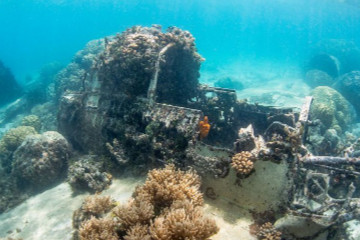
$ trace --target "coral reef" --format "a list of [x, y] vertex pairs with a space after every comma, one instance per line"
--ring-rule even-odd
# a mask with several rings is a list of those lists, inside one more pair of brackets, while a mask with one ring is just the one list
[[[101, 218], [97, 218], [90, 214], [86, 216], [77, 214], [85, 209], [86, 203], [77, 211], [75, 221], [74, 227], [79, 226], [79, 222], [83, 221], [80, 227], [78, 236], [83, 240], [98, 239], [103, 239], [103, 235], [111, 239], [121, 239], [134, 240], [139, 239], [146, 240], [171, 240], [175, 239], [184, 240], [188, 239], [201, 240], [207, 239], [219, 230], [214, 221], [205, 216], [202, 210], [203, 200], [202, 195], [199, 190], [200, 184], [199, 177], [192, 171], [183, 172], [175, 169], [175, 165], [168, 165], [163, 169], [155, 169], [149, 172], [146, 182], [135, 190], [133, 197], [127, 204], [114, 207], [110, 213]], [[75, 234], [74, 239], [78, 239]]]
[[0, 60], [0, 106], [5, 104], [21, 96], [22, 92], [22, 90], [20, 86], [19, 86], [9, 68], [5, 67], [3, 63]]
[[247, 151], [243, 151], [241, 152], [236, 154], [232, 157], [232, 161], [231, 166], [236, 170], [238, 174], [245, 176], [249, 175], [254, 169], [254, 163], [255, 159], [252, 153]]
[[268, 222], [259, 227], [261, 228], [259, 230], [257, 233], [257, 237], [258, 236], [260, 240], [281, 240], [281, 237], [282, 233], [274, 228], [273, 224], [272, 224], [269, 222]]
[[67, 167], [67, 162], [70, 152], [70, 147], [66, 139], [59, 133], [53, 131], [50, 131], [40, 134], [28, 136], [23, 143], [14, 153], [12, 167], [12, 173], [16, 178], [20, 187], [30, 188], [36, 190], [41, 190], [58, 181], [60, 177], [64, 174]]
[[107, 188], [111, 184], [112, 178], [110, 173], [105, 172], [104, 165], [104, 161], [99, 161], [97, 156], [85, 155], [76, 161], [70, 164], [68, 171], [68, 175], [67, 180], [72, 188], [75, 192], [81, 191], [100, 192]]
[[42, 126], [41, 121], [39, 117], [35, 115], [28, 115], [23, 118], [21, 124], [23, 126], [28, 126], [32, 127], [38, 132], [40, 131]]

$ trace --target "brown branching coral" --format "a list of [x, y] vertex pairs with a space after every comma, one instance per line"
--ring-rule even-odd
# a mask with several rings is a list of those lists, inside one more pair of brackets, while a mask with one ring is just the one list
[[149, 172], [148, 177], [144, 185], [136, 189], [134, 193], [135, 199], [137, 196], [141, 196], [145, 198], [148, 198], [151, 203], [155, 205], [156, 212], [159, 208], [165, 207], [169, 207], [175, 200], [191, 200], [195, 206], [199, 206], [203, 205], [203, 199], [202, 195], [199, 190], [200, 186], [200, 180], [199, 176], [192, 171], [183, 172], [185, 171], [176, 170], [174, 164], [168, 164], [165, 168], [160, 170], [156, 169]]
[[184, 201], [177, 201], [173, 203], [170, 209], [166, 211], [160, 216], [151, 224], [150, 231], [153, 240], [159, 240], [188, 239], [199, 240], [207, 239], [211, 236], [219, 231], [218, 227], [216, 225], [215, 221], [204, 216], [202, 209], [198, 206], [194, 206], [192, 202], [186, 200]]
[[80, 240], [117, 240], [119, 239], [116, 230], [116, 223], [111, 219], [104, 218], [98, 219], [94, 217], [91, 217], [90, 220], [85, 221], [81, 226], [81, 227], [79, 231]]
[[123, 238], [126, 240], [151, 240], [151, 237], [148, 232], [149, 227], [150, 226], [146, 225], [137, 224], [133, 226], [126, 232], [126, 236]]
[[257, 235], [260, 240], [281, 240], [281, 237], [282, 233], [275, 228], [272, 223], [268, 222], [262, 225], [257, 233]]
[[115, 207], [115, 201], [110, 198], [110, 196], [105, 196], [93, 195], [85, 198], [85, 200], [80, 208], [81, 209], [76, 210], [73, 215], [73, 228], [78, 229], [81, 224], [82, 223], [87, 220], [88, 220], [92, 217], [96, 217], [97, 218], [101, 217], [106, 213], [110, 211], [111, 209]]
[[146, 199], [140, 196], [135, 199], [131, 199], [126, 205], [120, 205], [114, 208], [112, 212], [116, 218], [117, 217], [122, 229], [126, 229], [137, 224], [145, 224], [149, 222], [154, 216], [154, 205], [152, 204]]
[[253, 171], [254, 165], [254, 161], [255, 159], [251, 152], [246, 151], [242, 151], [242, 152], [235, 154], [232, 158], [232, 162], [231, 164], [232, 166], [239, 174], [244, 175], [248, 175]]
[[[148, 177], [144, 185], [137, 188], [134, 193], [134, 196], [127, 204], [114, 207], [109, 215], [103, 218], [98, 219], [91, 215], [85, 215], [90, 216], [87, 221], [83, 222], [79, 231], [79, 236], [81, 240], [106, 239], [102, 237], [107, 235], [108, 239], [143, 240], [205, 240], [219, 231], [214, 221], [204, 215], [202, 210], [203, 198], [199, 190], [200, 184], [200, 178], [192, 171], [185, 171], [176, 170], [174, 165], [168, 165], [163, 169], [156, 169], [149, 172]], [[92, 206], [95, 201], [104, 202], [112, 202], [108, 199], [103, 199], [100, 201], [96, 199], [88, 199], [82, 206], [82, 211], [93, 212], [106, 212]], [[103, 226], [106, 222], [107, 226]]]

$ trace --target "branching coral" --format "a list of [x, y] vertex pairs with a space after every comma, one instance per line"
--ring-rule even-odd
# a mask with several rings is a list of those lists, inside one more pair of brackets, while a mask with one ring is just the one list
[[77, 229], [81, 224], [82, 223], [88, 220], [92, 217], [96, 217], [99, 218], [101, 217], [112, 209], [116, 205], [114, 200], [111, 199], [110, 196], [105, 196], [93, 195], [85, 198], [85, 200], [80, 208], [81, 209], [76, 210], [73, 215], [73, 227]]
[[165, 168], [160, 170], [156, 169], [149, 172], [147, 180], [143, 186], [137, 188], [134, 193], [135, 199], [137, 196], [141, 196], [145, 198], [148, 198], [151, 203], [155, 205], [155, 210], [157, 211], [159, 207], [168, 207], [176, 200], [191, 200], [195, 206], [199, 206], [203, 205], [203, 199], [202, 195], [199, 190], [200, 184], [200, 180], [199, 176], [192, 171], [183, 172], [185, 171], [176, 170], [174, 164], [168, 164]]
[[231, 164], [232, 166], [239, 174], [244, 175], [249, 175], [253, 170], [254, 166], [254, 162], [255, 158], [254, 157], [250, 152], [246, 151], [242, 151], [242, 152], [235, 154], [232, 158], [232, 162]]
[[257, 237], [258, 236], [260, 240], [281, 240], [281, 237], [282, 233], [275, 228], [270, 222], [268, 222], [262, 225], [257, 233]]
[[125, 240], [151, 240], [151, 237], [149, 233], [148, 232], [148, 225], [146, 225], [136, 224], [127, 231], [125, 236], [124, 237]]
[[98, 219], [94, 217], [92, 217], [87, 221], [82, 224], [80, 229], [79, 231], [79, 235], [81, 240], [117, 240], [119, 239], [116, 230], [116, 223], [111, 219], [104, 218]]
[[170, 209], [166, 211], [161, 215], [151, 224], [150, 231], [153, 240], [159, 240], [187, 239], [196, 239], [200, 240], [202, 239], [206, 239], [219, 231], [218, 227], [216, 225], [215, 221], [204, 216], [202, 208], [198, 206], [194, 206], [192, 202], [186, 200], [184, 201], [177, 201], [173, 203]]
[[135, 199], [131, 199], [126, 205], [120, 205], [114, 208], [112, 212], [118, 219], [122, 229], [126, 229], [137, 224], [145, 224], [149, 222], [155, 215], [154, 210], [154, 205], [149, 202], [148, 199], [141, 197], [143, 196], [139, 196]]
[[[101, 239], [105, 236], [109, 239], [113, 239], [138, 240], [204, 240], [217, 233], [218, 229], [214, 221], [204, 215], [202, 211], [203, 200], [202, 195], [199, 191], [200, 181], [199, 176], [192, 171], [183, 172], [185, 171], [176, 170], [174, 165], [168, 165], [163, 169], [156, 169], [149, 172], [148, 177], [144, 185], [137, 188], [134, 193], [134, 196], [127, 204], [114, 207], [110, 214], [101, 219], [97, 219], [93, 217], [93, 213], [89, 214], [92, 210], [95, 202], [99, 201], [98, 198], [86, 200], [81, 209], [87, 211], [87, 215], [82, 216], [76, 220], [88, 219], [81, 226], [79, 233], [80, 239], [84, 240]], [[110, 203], [110, 199], [103, 199], [101, 202]], [[73, 224], [76, 229], [80, 225], [79, 224]], [[107, 226], [103, 226], [106, 222]]]

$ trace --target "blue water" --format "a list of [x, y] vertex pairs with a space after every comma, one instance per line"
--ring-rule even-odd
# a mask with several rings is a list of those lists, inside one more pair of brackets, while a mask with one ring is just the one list
[[347, 0], [207, 0], [74, 0], [0, 0], [0, 58], [14, 73], [19, 82], [23, 82], [26, 76], [36, 74], [44, 64], [55, 61], [59, 61], [65, 64], [69, 62], [76, 51], [82, 49], [86, 43], [91, 40], [114, 34], [134, 25], [142, 25], [161, 24], [164, 28], [174, 25], [189, 31], [195, 36], [198, 50], [207, 59], [202, 68], [211, 70], [224, 66], [240, 59], [249, 59], [253, 61], [277, 61], [295, 64], [299, 64], [307, 53], [310, 46], [323, 39], [336, 38], [342, 38], [355, 41], [360, 46], [360, 9], [353, 5], [342, 3]]

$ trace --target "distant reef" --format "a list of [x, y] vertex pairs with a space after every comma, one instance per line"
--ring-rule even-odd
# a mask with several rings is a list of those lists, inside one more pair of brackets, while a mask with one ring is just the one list
[[22, 92], [22, 90], [18, 83], [16, 81], [10, 69], [8, 68], [0, 61], [0, 106], [5, 104], [15, 99], [20, 96], [21, 96]]

